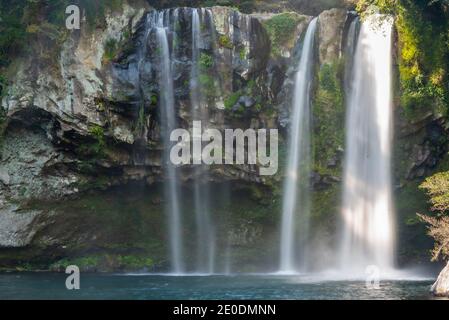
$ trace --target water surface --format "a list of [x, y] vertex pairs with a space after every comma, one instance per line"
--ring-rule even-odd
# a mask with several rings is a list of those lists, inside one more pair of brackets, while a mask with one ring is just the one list
[[197, 276], [139, 275], [96, 274], [81, 274], [81, 289], [76, 291], [70, 291], [65, 288], [66, 274], [44, 273], [24, 273], [12, 274], [0, 274], [0, 299], [134, 299], [143, 300], [166, 299], [230, 299], [234, 300], [245, 299], [383, 299], [432, 299], [429, 290], [433, 280], [418, 279], [414, 280], [386, 280], [380, 282], [380, 289], [367, 289], [364, 281], [330, 281], [312, 277], [293, 275], [288, 276], [270, 275]]

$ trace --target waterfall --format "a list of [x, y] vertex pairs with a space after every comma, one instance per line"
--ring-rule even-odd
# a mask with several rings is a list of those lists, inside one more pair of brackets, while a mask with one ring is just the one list
[[168, 204], [167, 208], [167, 212], [169, 219], [169, 241], [171, 257], [172, 272], [180, 274], [184, 272], [184, 268], [181, 220], [181, 213], [179, 205], [179, 189], [177, 185], [178, 177], [176, 169], [169, 159], [171, 144], [169, 138], [171, 131], [176, 129], [176, 112], [174, 102], [174, 89], [169, 47], [167, 34], [167, 30], [164, 26], [164, 12], [159, 12], [157, 20], [156, 33], [156, 37], [158, 46], [159, 64], [159, 79], [160, 97], [161, 119], [162, 132], [164, 147], [163, 161], [167, 176], [165, 184], [165, 190]]
[[[197, 252], [196, 271], [202, 273], [208, 273], [210, 274], [214, 272], [215, 253], [215, 243], [214, 228], [211, 219], [211, 214], [209, 197], [208, 168], [206, 165], [200, 164], [201, 159], [200, 156], [201, 150], [194, 152], [193, 158], [198, 157], [198, 163], [194, 167], [194, 175], [193, 179], [194, 191], [194, 206], [196, 222], [197, 240], [196, 244], [197, 248]], [[202, 101], [199, 79], [200, 75], [200, 65], [199, 67], [201, 40], [201, 21], [199, 11], [201, 9], [192, 9], [192, 66], [190, 76], [190, 89], [192, 116], [192, 120], [196, 121], [200, 120], [203, 126], [207, 126], [209, 119], [207, 106]], [[193, 138], [201, 140], [201, 136]]]
[[[315, 31], [317, 27], [317, 17], [309, 25], [305, 37], [301, 57], [295, 79], [290, 132], [286, 177], [284, 183], [284, 191], [281, 230], [280, 257], [280, 272], [294, 272], [297, 268], [296, 260], [300, 260], [300, 269], [304, 269], [306, 256], [306, 249], [305, 242], [308, 236], [310, 209], [310, 197], [309, 193], [310, 183], [311, 150], [310, 137], [310, 119], [311, 115], [310, 106], [310, 90], [312, 81]], [[294, 232], [298, 231], [297, 237]]]
[[344, 51], [345, 57], [345, 69], [344, 78], [345, 92], [346, 96], [349, 96], [352, 84], [353, 67], [354, 61], [355, 52], [357, 44], [358, 35], [360, 28], [360, 21], [359, 17], [355, 17], [351, 22], [348, 32]]
[[343, 270], [351, 272], [356, 271], [363, 272], [368, 265], [375, 265], [382, 271], [393, 269], [394, 264], [393, 257], [394, 251], [393, 214], [390, 165], [392, 134], [392, 106], [391, 71], [392, 65], [391, 50], [392, 18], [374, 14], [363, 21], [357, 43], [347, 108], [347, 120], [346, 149], [344, 171], [344, 184], [342, 210], [343, 228], [340, 258]]

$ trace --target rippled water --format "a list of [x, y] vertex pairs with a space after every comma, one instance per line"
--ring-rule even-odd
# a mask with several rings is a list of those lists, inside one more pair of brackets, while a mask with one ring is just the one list
[[157, 299], [432, 299], [429, 290], [432, 280], [389, 280], [380, 282], [380, 289], [367, 289], [364, 281], [324, 281], [319, 278], [300, 276], [258, 275], [214, 276], [178, 276], [144, 275], [81, 274], [81, 289], [77, 291], [70, 291], [65, 289], [66, 274], [40, 273], [24, 274], [0, 274], [0, 299]]

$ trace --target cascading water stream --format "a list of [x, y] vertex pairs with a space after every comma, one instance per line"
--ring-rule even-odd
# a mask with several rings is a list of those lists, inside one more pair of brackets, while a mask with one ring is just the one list
[[[208, 273], [210, 274], [214, 272], [215, 252], [215, 243], [214, 230], [211, 218], [211, 213], [209, 199], [208, 172], [208, 167], [202, 164], [197, 164], [194, 168], [194, 207], [196, 220], [197, 238], [197, 252], [196, 271], [202, 273]], [[192, 66], [190, 76], [190, 87], [191, 105], [192, 121], [201, 121], [203, 127], [208, 125], [209, 119], [207, 106], [202, 103], [201, 93], [199, 80], [200, 72], [199, 62], [200, 58], [201, 34], [201, 20], [199, 12], [200, 9], [192, 9]], [[193, 157], [198, 157], [198, 162], [202, 161], [200, 156], [201, 150], [197, 152], [194, 151]], [[197, 139], [201, 142], [201, 136], [197, 137], [192, 138]], [[206, 11], [202, 11], [203, 16]]]
[[347, 111], [347, 120], [346, 150], [344, 170], [344, 184], [342, 209], [343, 227], [340, 259], [341, 269], [348, 273], [363, 272], [368, 265], [375, 265], [383, 272], [394, 268], [394, 212], [392, 204], [391, 175], [392, 113], [392, 65], [391, 50], [392, 18], [374, 14], [362, 22], [355, 55]]
[[353, 75], [354, 60], [355, 52], [357, 46], [357, 42], [360, 29], [360, 21], [359, 17], [355, 17], [352, 21], [349, 28], [347, 36], [346, 43], [344, 51], [345, 57], [345, 70], [344, 79], [345, 93], [347, 97], [349, 97], [353, 83], [352, 79]]
[[[301, 269], [305, 269], [307, 250], [305, 243], [308, 235], [310, 210], [309, 206], [310, 198], [309, 191], [311, 162], [310, 125], [311, 120], [310, 101], [310, 92], [313, 72], [314, 41], [317, 27], [317, 17], [309, 23], [304, 42], [301, 56], [295, 80], [289, 143], [289, 149], [286, 176], [284, 183], [284, 191], [281, 230], [280, 257], [280, 272], [287, 273], [297, 272], [298, 266], [295, 260], [299, 259]], [[295, 231], [299, 232], [295, 236]]]
[[160, 88], [161, 116], [162, 133], [164, 146], [163, 161], [167, 176], [165, 186], [166, 194], [168, 201], [167, 211], [169, 219], [169, 240], [172, 269], [173, 273], [179, 274], [184, 272], [183, 247], [181, 221], [181, 213], [179, 205], [179, 189], [177, 184], [178, 178], [176, 169], [170, 160], [169, 156], [171, 145], [169, 138], [170, 134], [176, 127], [176, 113], [174, 103], [174, 88], [167, 30], [164, 26], [164, 12], [159, 12], [157, 18], [156, 35], [159, 53], [159, 84]]

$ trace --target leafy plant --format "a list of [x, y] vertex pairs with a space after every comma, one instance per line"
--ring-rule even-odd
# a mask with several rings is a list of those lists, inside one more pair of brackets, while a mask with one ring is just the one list
[[359, 0], [356, 7], [363, 16], [376, 11], [395, 15], [396, 26], [398, 34], [399, 46], [400, 99], [406, 115], [411, 119], [416, 119], [430, 111], [447, 116], [449, 100], [449, 62], [449, 35], [447, 31], [449, 27], [449, 2], [442, 0], [422, 0], [418, 1], [404, 0]]
[[146, 124], [146, 121], [145, 110], [143, 103], [139, 109], [139, 111], [136, 123], [135, 130], [138, 135], [140, 135], [144, 132]]
[[435, 246], [433, 250], [433, 260], [436, 260], [441, 257], [444, 258], [449, 258], [449, 216], [445, 215], [449, 210], [449, 172], [440, 172], [428, 178], [420, 185], [420, 189], [424, 189], [430, 198], [431, 210], [438, 212], [440, 217], [431, 216], [420, 214], [418, 214], [419, 218], [429, 225], [428, 234], [435, 239]]
[[229, 49], [233, 49], [234, 46], [233, 45], [232, 41], [228, 35], [221, 35], [218, 40], [220, 46]]
[[217, 90], [215, 84], [214, 78], [211, 75], [203, 73], [199, 75], [199, 82], [201, 90], [202, 95], [205, 97], [210, 98], [214, 98], [217, 94]]
[[205, 71], [213, 67], [214, 63], [214, 60], [212, 56], [208, 54], [204, 53], [201, 53], [199, 61], [199, 66], [201, 70]]
[[106, 41], [104, 49], [103, 62], [105, 64], [113, 60], [115, 57], [117, 53], [118, 49], [118, 44], [117, 40], [111, 38]]
[[226, 110], [231, 110], [233, 106], [237, 103], [241, 95], [241, 92], [239, 91], [237, 91], [228, 96], [224, 101], [224, 105]]
[[281, 47], [285, 45], [291, 41], [295, 41], [294, 37], [296, 28], [303, 18], [296, 13], [282, 13], [274, 16], [270, 19], [264, 22], [264, 25], [267, 31], [271, 41], [272, 56], [279, 56], [281, 53]]
[[[106, 140], [105, 139], [104, 129], [98, 125], [94, 125], [89, 128], [89, 135], [93, 138], [94, 142], [92, 143], [84, 143], [79, 146], [78, 151], [81, 155], [90, 156], [89, 161], [95, 162], [95, 159], [103, 158], [105, 155]], [[90, 166], [90, 162], [86, 164]]]

